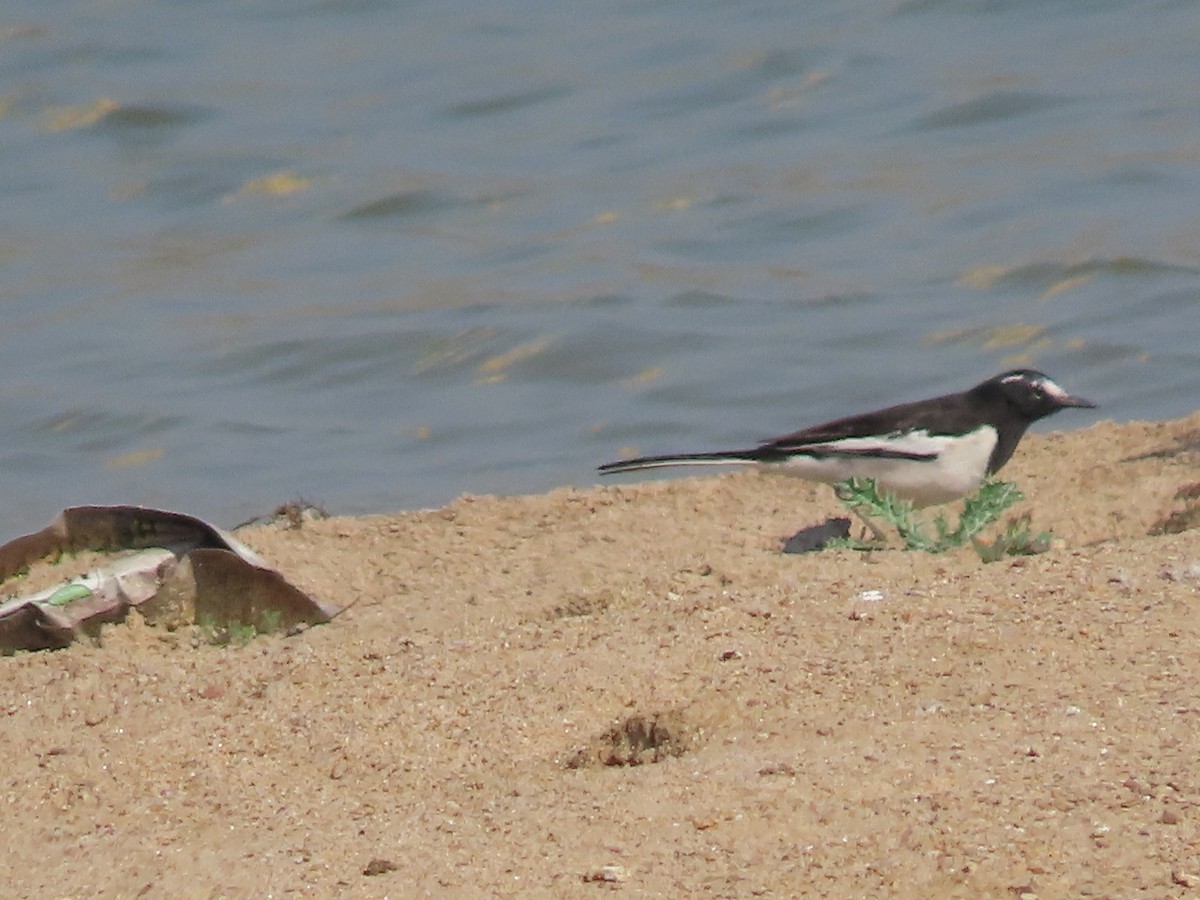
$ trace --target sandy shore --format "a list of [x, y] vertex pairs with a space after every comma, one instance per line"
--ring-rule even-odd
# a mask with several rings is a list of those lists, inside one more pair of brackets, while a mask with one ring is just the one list
[[[828, 488], [751, 474], [572, 489], [531, 497], [464, 497], [444, 510], [243, 529], [238, 535], [309, 592], [351, 607], [329, 625], [225, 648], [135, 622], [106, 628], [102, 646], [1, 658], [5, 895], [37, 897], [497, 896], [594, 897], [613, 889], [634, 896], [1174, 897], [1200, 892], [1200, 534], [1177, 490], [1200, 479], [1200, 415], [1173, 423], [1111, 425], [1025, 439], [1003, 476], [1020, 484], [1035, 526], [1057, 536], [1049, 553], [983, 565], [974, 552], [781, 555], [781, 538], [838, 511]], [[1180, 533], [1151, 535], [1169, 520]]]

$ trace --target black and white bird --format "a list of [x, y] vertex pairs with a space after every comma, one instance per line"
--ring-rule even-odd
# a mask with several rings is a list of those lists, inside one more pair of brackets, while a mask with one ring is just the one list
[[1094, 402], [1068, 393], [1045, 374], [1031, 369], [1017, 369], [997, 375], [966, 391], [898, 405], [813, 426], [739, 450], [638, 457], [599, 466], [603, 475], [664, 467], [719, 465], [751, 465], [831, 485], [850, 477], [872, 478], [880, 488], [921, 507], [949, 502], [972, 493], [988, 475], [996, 472], [1009, 460], [1030, 424], [1067, 407], [1094, 408]]

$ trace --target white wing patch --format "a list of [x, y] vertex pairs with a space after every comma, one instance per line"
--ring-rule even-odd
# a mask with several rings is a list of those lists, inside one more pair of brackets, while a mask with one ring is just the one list
[[950, 438], [946, 436], [931, 436], [924, 429], [892, 435], [848, 438], [798, 447], [797, 452], [825, 453], [878, 458], [913, 456], [927, 457], [935, 460], [945, 449]]

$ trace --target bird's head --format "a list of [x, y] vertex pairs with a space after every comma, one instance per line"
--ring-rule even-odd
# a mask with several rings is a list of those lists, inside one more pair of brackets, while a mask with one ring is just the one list
[[1070, 394], [1044, 373], [1030, 369], [1016, 369], [996, 376], [979, 385], [975, 390], [990, 394], [997, 394], [1015, 412], [1027, 421], [1032, 422], [1065, 408], [1093, 408], [1097, 405], [1089, 400]]

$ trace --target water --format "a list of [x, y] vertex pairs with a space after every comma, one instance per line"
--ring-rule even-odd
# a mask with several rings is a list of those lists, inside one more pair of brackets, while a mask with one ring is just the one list
[[1103, 405], [1096, 413], [1064, 413], [1047, 427], [1079, 427], [1098, 418], [1159, 419], [1191, 413], [1200, 394], [1200, 94], [1200, 18], [1190, 2], [867, 2], [504, 2], [118, 3], [11, 0], [0, 15], [0, 328], [3, 503], [0, 537], [38, 528], [63, 506], [88, 502], [147, 502], [233, 524], [301, 496], [349, 514], [441, 504], [461, 492], [515, 492], [594, 482], [594, 466], [630, 450], [653, 452], [738, 445], [849, 412], [967, 386], [1013, 364], [1033, 364]]

